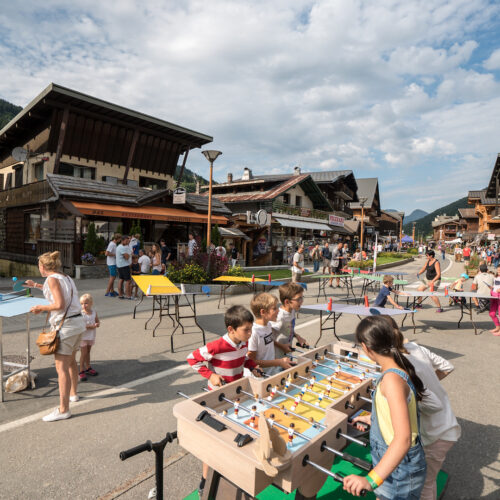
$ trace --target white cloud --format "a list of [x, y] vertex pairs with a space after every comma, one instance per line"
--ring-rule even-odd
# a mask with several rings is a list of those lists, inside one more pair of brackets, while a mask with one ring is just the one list
[[[498, 80], [486, 70], [498, 70], [500, 55], [496, 46], [480, 72], [470, 61], [478, 47], [480, 30], [498, 29], [499, 5], [483, 0], [381, 0], [374, 2], [343, 0], [274, 0], [224, 0], [175, 2], [127, 0], [118, 2], [49, 0], [43, 3], [28, 1], [3, 3], [0, 15], [0, 97], [24, 106], [51, 81], [214, 136], [214, 145], [225, 153], [216, 164], [215, 177], [224, 180], [227, 171], [250, 167], [256, 173], [283, 171], [300, 162], [306, 169], [353, 168], [358, 177], [378, 175], [382, 181], [400, 175], [400, 183], [419, 193], [423, 187], [422, 177], [412, 178], [414, 168], [428, 173], [445, 159], [454, 168], [467, 156], [490, 158], [491, 168], [498, 146], [495, 124], [500, 111]], [[395, 208], [404, 208], [416, 198], [390, 190], [382, 199]], [[206, 161], [195, 151], [190, 154], [188, 167], [206, 174]], [[449, 187], [444, 180], [441, 189], [445, 192]]]
[[492, 53], [488, 59], [483, 64], [486, 69], [491, 70], [499, 70], [500, 68], [500, 49], [495, 49]]

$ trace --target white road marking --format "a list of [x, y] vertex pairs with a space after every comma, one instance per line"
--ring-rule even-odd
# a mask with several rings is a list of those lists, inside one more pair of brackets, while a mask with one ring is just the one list
[[[163, 378], [181, 371], [185, 371], [187, 372], [191, 370], [189, 366], [183, 364], [139, 379], [137, 379], [118, 386], [98, 392], [75, 403], [70, 403], [71, 408], [79, 407], [98, 399], [126, 392], [131, 389], [137, 386]], [[29, 416], [0, 425], [0, 433], [11, 430], [26, 424], [39, 420], [51, 410], [45, 410]]]

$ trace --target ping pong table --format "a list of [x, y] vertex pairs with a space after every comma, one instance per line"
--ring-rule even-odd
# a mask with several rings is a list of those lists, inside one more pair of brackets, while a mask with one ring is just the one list
[[[343, 314], [352, 314], [358, 316], [361, 320], [361, 316], [383, 315], [396, 316], [404, 314], [412, 314], [416, 311], [385, 308], [375, 307], [367, 307], [359, 305], [353, 305], [332, 303], [330, 308], [328, 304], [319, 304], [305, 305], [301, 307], [301, 310], [310, 311], [320, 311], [320, 335], [315, 345], [316, 346], [322, 337], [324, 331], [332, 330], [335, 337], [340, 341], [340, 339], [336, 332], [336, 324], [342, 315]], [[333, 324], [330, 328], [325, 326], [330, 318], [333, 322]], [[326, 315], [325, 319], [322, 318]]]
[[[28, 377], [30, 377], [30, 363], [31, 359], [30, 350], [30, 308], [36, 305], [48, 305], [48, 301], [42, 298], [35, 298], [30, 295], [30, 289], [26, 289], [19, 292], [0, 294], [0, 387], [0, 402], [4, 402], [4, 380], [14, 374], [26, 369], [28, 370]], [[3, 318], [9, 318], [18, 316], [26, 314], [26, 353], [27, 355], [25, 364], [8, 362], [3, 360]], [[14, 367], [14, 370], [4, 376], [4, 366]]]
[[325, 274], [319, 275], [314, 275], [313, 278], [318, 278], [318, 293], [316, 298], [318, 303], [321, 295], [326, 299], [328, 298], [326, 292], [327, 282], [334, 279], [339, 279], [343, 284], [346, 291], [346, 296], [345, 300], [349, 301], [352, 298], [356, 302], [356, 296], [354, 292], [352, 278], [353, 280], [353, 275], [350, 273], [346, 273], [344, 274], [333, 274], [329, 275]]
[[[269, 291], [286, 283], [285, 281], [263, 280], [265, 279], [236, 276], [219, 276], [212, 281], [217, 282], [221, 282], [221, 287], [219, 296], [218, 309], [222, 300], [224, 305], [226, 305], [226, 292], [231, 286], [239, 284], [242, 285], [247, 286], [254, 295], [257, 293], [257, 286], [261, 286]], [[307, 283], [297, 283], [302, 287], [307, 290]]]
[[153, 299], [151, 316], [145, 322], [144, 329], [147, 329], [149, 323], [154, 317], [156, 312], [158, 312], [158, 321], [154, 327], [152, 333], [155, 338], [155, 333], [162, 321], [163, 317], [167, 316], [172, 322], [173, 330], [170, 336], [171, 352], [174, 352], [174, 334], [180, 328], [183, 335], [185, 326], [182, 320], [192, 319], [197, 327], [202, 331], [203, 345], [206, 343], [204, 330], [197, 320], [196, 305], [196, 295], [199, 293], [189, 292], [185, 292], [173, 284], [167, 277], [160, 275], [137, 275], [132, 277], [142, 293], [141, 300], [135, 305], [133, 313], [133, 319], [135, 319], [137, 308], [141, 305], [145, 298], [151, 297]]
[[[373, 292], [377, 292], [380, 288], [380, 286], [383, 281], [383, 276], [375, 274], [362, 275], [364, 280], [362, 286], [360, 297], [363, 297], [367, 292], [370, 287]], [[393, 279], [393, 285], [395, 290], [404, 290], [404, 286], [408, 284], [408, 280]]]
[[[478, 335], [478, 331], [473, 318], [473, 307], [472, 300], [473, 298], [480, 299], [491, 299], [491, 295], [481, 295], [475, 292], [459, 292], [451, 291], [447, 292], [435, 291], [407, 291], [400, 292], [399, 296], [407, 296], [407, 308], [412, 300], [412, 308], [415, 309], [418, 298], [422, 298], [421, 303], [430, 297], [439, 297], [437, 298], [448, 297], [452, 298], [454, 297], [468, 299], [470, 300], [458, 301], [457, 304], [461, 310], [461, 314], [456, 327], [460, 328], [461, 322], [464, 316], [464, 313], [469, 315], [472, 324], [476, 335]], [[416, 326], [414, 321], [414, 317], [412, 314], [412, 319], [414, 331], [416, 334]], [[406, 316], [402, 319], [402, 326], [403, 326]]]

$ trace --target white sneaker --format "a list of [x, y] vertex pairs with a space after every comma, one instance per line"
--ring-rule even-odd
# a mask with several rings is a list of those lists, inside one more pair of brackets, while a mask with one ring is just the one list
[[78, 395], [73, 395], [75, 396], [70, 396], [69, 400], [71, 401], [69, 402], [78, 402], [80, 400], [80, 396]]
[[54, 411], [44, 417], [43, 418], [42, 420], [46, 422], [51, 422], [61, 420], [68, 419], [72, 416], [70, 411], [64, 413], [60, 413], [59, 408], [56, 408]]

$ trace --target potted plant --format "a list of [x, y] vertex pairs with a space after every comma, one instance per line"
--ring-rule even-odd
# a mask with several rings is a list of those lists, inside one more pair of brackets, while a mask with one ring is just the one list
[[95, 265], [96, 260], [93, 254], [89, 252], [86, 253], [81, 256], [81, 258], [82, 264], [87, 265]]

